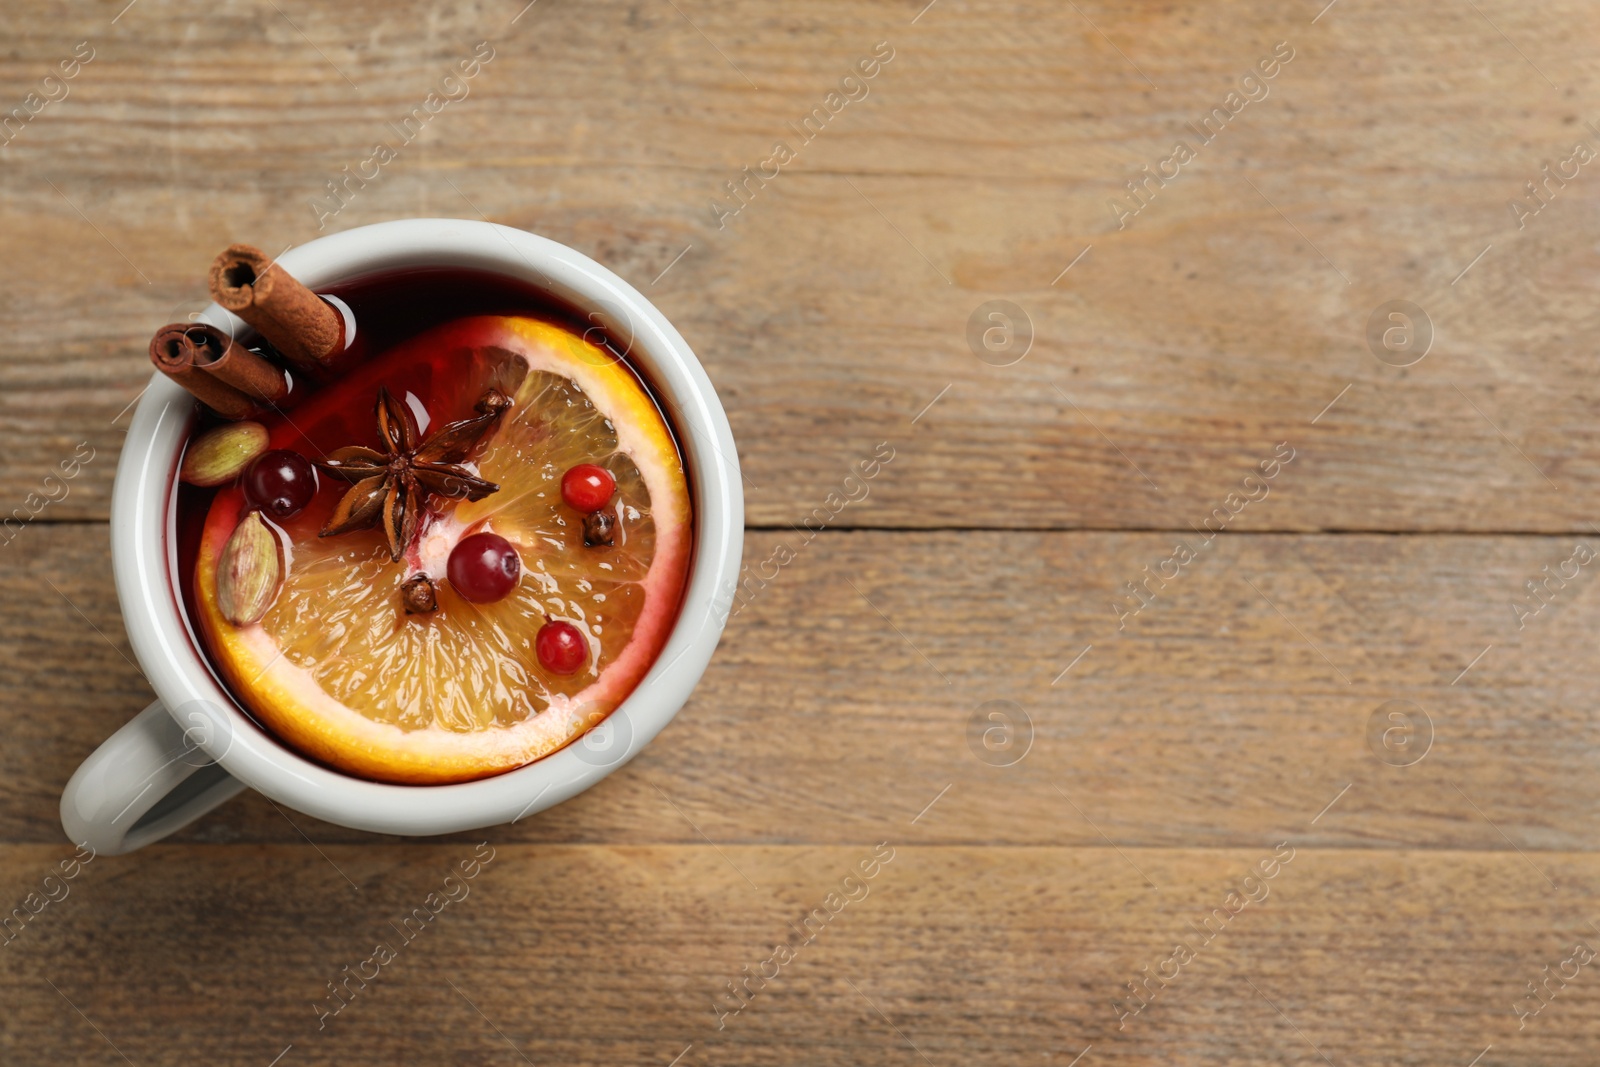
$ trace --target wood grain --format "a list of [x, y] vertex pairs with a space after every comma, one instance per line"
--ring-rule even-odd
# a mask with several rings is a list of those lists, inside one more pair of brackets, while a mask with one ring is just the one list
[[[1055, 4], [1042, 0], [484, 2], [479, 4], [15, 0], [0, 11], [0, 121], [84, 40], [95, 58], [0, 149], [0, 815], [0, 905], [33, 916], [0, 942], [0, 1063], [130, 1063], [1013, 1064], [1590, 1064], [1600, 1030], [1592, 966], [1519, 1024], [1528, 987], [1600, 937], [1594, 566], [1534, 600], [1526, 587], [1600, 541], [1594, 344], [1600, 237], [1587, 165], [1519, 223], [1506, 203], [1583, 141], [1600, 149], [1600, 11], [1578, 3]], [[511, 826], [420, 842], [360, 834], [245, 795], [158, 847], [85, 865], [59, 901], [59, 791], [80, 760], [152, 698], [126, 640], [109, 570], [109, 490], [153, 330], [200, 309], [208, 260], [236, 239], [277, 251], [350, 226], [409, 216], [485, 217], [553, 237], [602, 261], [647, 294], [692, 342], [729, 412], [746, 478], [749, 573], [785, 545], [797, 558], [752, 589], [691, 703], [636, 761], [568, 804]], [[482, 41], [493, 61], [322, 230], [314, 204]], [[322, 1030], [313, 1005], [487, 838], [496, 858]], [[896, 858], [721, 1029], [712, 998], [762, 962], [880, 841]], [[1123, 998], [1285, 841], [1295, 858], [1135, 1016]], [[1404, 299], [1433, 329], [1426, 356], [1378, 356], [1367, 336], [1375, 308]], [[1295, 55], [1209, 144], [1189, 130], [1282, 41]], [[792, 131], [880, 41], [895, 57], [810, 141]], [[1197, 155], [1121, 227], [1110, 203], [1182, 138]], [[970, 338], [993, 300], [1019, 306], [1032, 342], [982, 359]], [[727, 188], [783, 139], [798, 155], [731, 217]], [[845, 479], [882, 447], [894, 453], [862, 490]], [[1262, 496], [1245, 478], [1292, 449]]]
[[[734, 615], [706, 679], [671, 727], [630, 766], [569, 803], [500, 831], [500, 839], [538, 842], [825, 843], [871, 836], [885, 822], [904, 824], [949, 785], [917, 839], [952, 844], [1093, 845], [1234, 847], [1291, 832], [1350, 786], [1309, 840], [1340, 847], [1583, 850], [1600, 844], [1592, 775], [1600, 750], [1591, 697], [1600, 678], [1590, 647], [1600, 614], [1591, 566], [1518, 631], [1521, 584], [1569, 557], [1573, 541], [1549, 537], [1225, 535], [1122, 630], [1113, 607], [1120, 587], [1172, 552], [1172, 538], [1154, 534], [825, 532], [807, 545], [790, 535], [749, 533], [745, 557], [759, 561], [786, 535], [797, 557]], [[56, 797], [78, 761], [151, 698], [120, 630], [100, 526], [47, 526], [25, 556], [0, 557], [0, 590], [13, 602], [36, 602], [25, 627], [0, 622], [0, 716], [13, 743], [0, 751], [5, 820], [13, 840], [58, 841]], [[187, 830], [188, 841], [296, 843], [300, 833], [264, 800], [250, 796]], [[992, 766], [979, 758], [990, 700], [1013, 700], [1017, 742], [1031, 732], [1033, 745], [1014, 766]], [[1411, 758], [1398, 731], [1389, 750], [1369, 739], [1369, 725], [1391, 701], [1412, 701], [1416, 749], [1433, 742], [1411, 767], [1386, 764]], [[371, 836], [295, 817], [317, 840], [373, 841]], [[47, 717], [29, 696], [46, 693]]]
[[[131, 858], [98, 858], [6, 949], [7, 1052], [47, 1046], [76, 1063], [119, 1062], [111, 1043], [134, 1063], [265, 1064], [292, 1045], [283, 1063], [411, 1062], [422, 1048], [451, 1063], [655, 1063], [880, 1065], [1068, 1061], [1092, 1045], [1087, 1062], [1130, 1064], [1466, 1063], [1492, 1042], [1492, 1061], [1584, 1065], [1600, 1032], [1600, 985], [1586, 968], [1519, 1032], [1512, 1005], [1527, 983], [1597, 938], [1590, 923], [1600, 876], [1593, 854], [1543, 854], [1554, 890], [1512, 853], [1301, 849], [1226, 923], [1213, 914], [1278, 842], [1230, 850], [907, 846], [887, 827], [882, 838], [830, 846], [521, 846], [491, 843], [492, 859], [407, 943], [396, 930], [474, 846], [293, 846], [158, 846]], [[885, 837], [894, 854], [809, 941], [792, 932]], [[1113, 1002], [1168, 957], [1181, 938], [1195, 957], [1139, 1014], [1122, 1019]], [[396, 957], [319, 1029], [315, 1003], [383, 942]], [[718, 1018], [713, 998], [773, 955], [785, 943], [794, 956], [739, 1014]], [[42, 845], [5, 848], [6, 893], [22, 896], [70, 849]], [[139, 983], [108, 980], [105, 959], [138, 960]], [[1210, 916], [1211, 940], [1194, 932]]]
[[[646, 289], [698, 349], [728, 406], [749, 478], [749, 519], [766, 526], [799, 521], [881, 440], [904, 442], [905, 462], [841, 525], [1188, 528], [1280, 440], [1293, 440], [1307, 458], [1274, 507], [1239, 520], [1251, 529], [1587, 531], [1597, 458], [1593, 290], [1598, 230], [1580, 178], [1520, 230], [1505, 204], [1585, 132], [1596, 59], [1576, 43], [1598, 28], [1592, 9], [1562, 2], [1537, 19], [1513, 10], [1345, 4], [1319, 21], [1274, 5], [1237, 5], [1215, 14], [1151, 4], [1081, 16], [1048, 3], [941, 3], [911, 27], [912, 4], [815, 3], [779, 15], [747, 5], [706, 8], [691, 24], [671, 6], [542, 3], [513, 28], [502, 11], [349, 5], [336, 11], [140, 6], [111, 28], [95, 10], [45, 32], [39, 6], [15, 5], [3, 14], [19, 53], [0, 68], [0, 99], [17, 98], [80, 38], [93, 38], [98, 58], [3, 151], [0, 278], [7, 359], [0, 366], [0, 499], [20, 504], [78, 440], [100, 454], [54, 514], [103, 519], [124, 410], [147, 376], [142, 347], [156, 326], [195, 307], [208, 259], [231, 239], [287, 248], [319, 233], [311, 201], [344, 166], [357, 164], [478, 40], [498, 50], [466, 99], [449, 107], [328, 228], [414, 215], [486, 216], [570, 242]], [[1121, 231], [1107, 203], [1145, 163], [1154, 164], [1280, 40], [1297, 55], [1210, 146]], [[896, 58], [724, 229], [709, 207], [746, 165], [757, 165], [878, 41], [890, 41]], [[1366, 345], [1368, 315], [1395, 298], [1423, 306], [1437, 333], [1429, 356], [1406, 370], [1378, 363]], [[1014, 367], [988, 367], [967, 346], [968, 317], [993, 298], [1015, 301], [1033, 321], [1034, 348]], [[183, 53], [191, 59], [159, 80], [145, 77], [149, 55]]]

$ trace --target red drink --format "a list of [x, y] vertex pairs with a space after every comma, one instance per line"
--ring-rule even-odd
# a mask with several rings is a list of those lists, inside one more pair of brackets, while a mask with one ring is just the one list
[[[237, 478], [214, 487], [180, 484], [175, 513], [176, 559], [185, 609], [217, 674], [259, 721], [306, 754], [359, 776], [415, 783], [460, 781], [513, 769], [569, 743], [608, 715], [642, 678], [672, 628], [685, 581], [692, 536], [687, 483], [675, 438], [650, 389], [625, 358], [632, 337], [510, 278], [471, 271], [428, 269], [370, 275], [328, 289], [353, 312], [354, 342], [328, 362], [327, 382], [301, 381], [287, 410], [262, 418], [270, 450]], [[579, 467], [589, 493], [564, 500], [561, 481]], [[211, 415], [196, 428], [197, 436], [220, 425]], [[299, 475], [315, 466], [314, 489]]]

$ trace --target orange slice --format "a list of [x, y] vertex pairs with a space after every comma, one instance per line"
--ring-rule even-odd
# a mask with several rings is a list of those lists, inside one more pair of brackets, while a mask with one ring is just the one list
[[[558, 750], [604, 719], [638, 685], [664, 644], [676, 619], [692, 547], [688, 488], [675, 441], [656, 404], [622, 361], [555, 323], [527, 317], [473, 317], [439, 327], [364, 365], [269, 426], [271, 448], [288, 448], [314, 460], [348, 444], [379, 445], [371, 414], [380, 385], [411, 407], [423, 430], [473, 415], [472, 404], [491, 385], [514, 400], [476, 457], [476, 473], [501, 488], [473, 504], [431, 497], [428, 515], [403, 561], [392, 561], [381, 527], [324, 538], [317, 535], [346, 485], [322, 476], [318, 494], [301, 514], [275, 525], [284, 547], [285, 579], [261, 621], [241, 628], [225, 620], [216, 604], [217, 560], [248, 505], [237, 485], [219, 492], [207, 517], [196, 566], [196, 611], [210, 653], [235, 695], [284, 741], [327, 764], [370, 779], [417, 784], [465, 781], [511, 770]], [[523, 572], [511, 594], [492, 604], [471, 603], [451, 591], [446, 574], [449, 552], [462, 537], [486, 529], [516, 546]], [[562, 473], [584, 461], [601, 464], [616, 476], [614, 546], [585, 547], [582, 520], [560, 497]], [[566, 677], [543, 669], [535, 652], [534, 636], [548, 618], [575, 624], [591, 648], [587, 666]], [[426, 615], [405, 615], [399, 592], [402, 582], [421, 571], [438, 586], [438, 610]]]

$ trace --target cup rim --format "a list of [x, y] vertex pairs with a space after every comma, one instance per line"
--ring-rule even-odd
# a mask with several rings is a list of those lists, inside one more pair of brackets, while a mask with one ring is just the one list
[[[703, 674], [720, 637], [739, 574], [743, 527], [742, 479], [731, 429], [714, 387], [687, 342], [652, 303], [618, 275], [581, 253], [544, 237], [486, 221], [429, 218], [386, 221], [314, 239], [279, 256], [278, 263], [312, 289], [384, 269], [455, 267], [490, 271], [527, 282], [578, 308], [620, 311], [631, 321], [631, 355], [651, 382], [678, 429], [696, 517], [690, 576], [674, 629], [643, 680], [610, 716], [581, 739], [542, 759], [490, 778], [447, 785], [407, 785], [359, 779], [305, 758], [251, 718], [215, 676], [199, 651], [173, 582], [177, 551], [167, 531], [176, 503], [174, 471], [197, 406], [183, 389], [157, 372], [136, 408], [114, 482], [111, 515], [113, 566], [126, 629], [141, 668], [171, 714], [207, 726], [190, 734], [211, 758], [248, 787], [325, 821], [367, 831], [408, 835], [440, 834], [515, 821], [582, 792], [631, 759], [673, 718]], [[224, 330], [243, 329], [241, 322], [213, 302], [199, 317]], [[598, 737], [608, 746], [599, 751], [584, 742]]]

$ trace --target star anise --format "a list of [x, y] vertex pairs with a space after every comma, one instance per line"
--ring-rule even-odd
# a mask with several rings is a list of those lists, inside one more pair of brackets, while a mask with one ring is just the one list
[[475, 476], [463, 463], [512, 403], [508, 395], [492, 387], [478, 400], [475, 417], [450, 423], [423, 440], [410, 408], [380, 386], [376, 407], [377, 433], [385, 451], [354, 445], [338, 449], [316, 464], [325, 473], [352, 483], [319, 534], [326, 537], [383, 524], [392, 558], [399, 562], [416, 534], [430, 496], [478, 501], [498, 490], [499, 486]]

